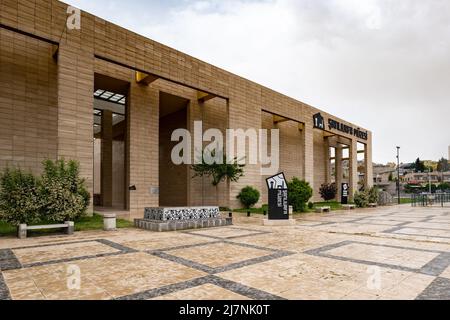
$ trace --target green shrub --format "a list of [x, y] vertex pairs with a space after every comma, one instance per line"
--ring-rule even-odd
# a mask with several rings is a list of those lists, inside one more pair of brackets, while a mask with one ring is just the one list
[[248, 187], [243, 188], [237, 197], [241, 202], [246, 209], [250, 208], [256, 204], [259, 200], [260, 196], [260, 192], [254, 188], [250, 186], [246, 186]]
[[354, 202], [357, 207], [364, 208], [368, 206], [369, 202], [369, 193], [365, 191], [360, 191], [362, 192], [356, 192], [354, 196]]
[[41, 211], [41, 218], [47, 221], [62, 222], [68, 220], [74, 220], [84, 215], [89, 204], [90, 196], [86, 189], [84, 179], [79, 178], [79, 164], [75, 161], [68, 161], [67, 163], [63, 160], [54, 161], [48, 160], [44, 162], [44, 172], [42, 176], [39, 194], [44, 204]]
[[379, 197], [379, 189], [376, 187], [372, 187], [368, 192], [368, 199], [369, 203], [378, 203]]
[[17, 226], [22, 223], [31, 224], [39, 221], [39, 214], [42, 204], [39, 198], [38, 191], [38, 180], [30, 173], [25, 173], [18, 169], [6, 169], [4, 173], [0, 176], [0, 219], [13, 225]]
[[312, 196], [313, 192], [312, 188], [310, 187], [309, 183], [303, 180], [299, 180], [298, 178], [294, 177], [291, 182], [288, 182], [289, 204], [293, 206], [294, 212], [306, 212], [306, 205]]
[[322, 198], [326, 201], [328, 201], [336, 198], [337, 190], [336, 184], [334, 183], [328, 183], [330, 184], [325, 183], [321, 185], [319, 192]]
[[308, 203], [308, 207], [310, 210], [313, 209], [314, 205], [314, 203], [310, 202]]

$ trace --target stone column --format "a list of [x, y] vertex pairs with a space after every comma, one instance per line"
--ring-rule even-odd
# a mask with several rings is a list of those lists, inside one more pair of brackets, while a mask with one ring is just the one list
[[357, 157], [358, 153], [357, 146], [357, 141], [353, 139], [352, 139], [349, 151], [349, 174], [350, 196], [350, 200], [353, 200], [353, 197], [356, 191], [358, 191], [358, 162]]
[[113, 116], [112, 111], [108, 110], [103, 110], [101, 118], [101, 126], [102, 130], [101, 133], [102, 140], [101, 141], [101, 185], [102, 205], [106, 207], [112, 207], [113, 176]]
[[314, 190], [314, 131], [313, 127], [311, 123], [307, 122], [304, 127], [303, 134], [303, 150], [304, 148], [303, 157], [303, 164], [304, 180], [310, 183], [310, 185]]
[[325, 163], [325, 170], [326, 176], [325, 174], [326, 179], [326, 183], [330, 183], [331, 181], [331, 162], [330, 157], [331, 159], [330, 148], [329, 137], [327, 137], [324, 139]]
[[365, 146], [365, 154], [364, 160], [365, 162], [366, 180], [365, 184], [366, 188], [372, 188], [374, 184], [373, 173], [372, 151], [372, 136], [370, 132], [366, 145]]
[[341, 202], [340, 201], [341, 197], [341, 185], [343, 182], [343, 169], [342, 165], [343, 161], [343, 149], [341, 144], [337, 143], [336, 147], [335, 148], [335, 179], [338, 192], [337, 193], [337, 201]]
[[[68, 160], [73, 159], [80, 162], [80, 174], [85, 180], [92, 199], [93, 191], [93, 109], [94, 99], [93, 95], [94, 85], [94, 63], [93, 18], [82, 12], [82, 30], [66, 30], [60, 42], [57, 59], [58, 63], [58, 128], [57, 133], [58, 145], [57, 152], [58, 158]], [[89, 214], [93, 212], [92, 200], [91, 205], [88, 209]]]
[[[137, 218], [143, 218], [145, 207], [155, 207], [159, 205], [159, 91], [150, 86], [137, 84], [135, 79], [131, 79], [130, 91], [127, 108], [128, 121], [127, 136], [127, 180], [128, 184], [126, 192], [129, 192], [128, 201], [131, 216]], [[135, 186], [136, 190], [128, 191], [128, 186]]]

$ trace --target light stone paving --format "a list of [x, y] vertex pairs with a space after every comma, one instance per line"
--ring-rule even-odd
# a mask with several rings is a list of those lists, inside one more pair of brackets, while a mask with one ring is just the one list
[[49, 299], [76, 299], [91, 300], [114, 299], [189, 299], [193, 300], [216, 299], [228, 300], [253, 299], [269, 300], [278, 299], [450, 299], [450, 213], [448, 208], [412, 208], [408, 205], [382, 208], [334, 212], [326, 214], [308, 214], [295, 216], [297, 225], [285, 227], [264, 227], [261, 222], [264, 216], [254, 215], [249, 218], [242, 214], [234, 214], [234, 226], [208, 229], [160, 233], [134, 229], [123, 229], [113, 232], [93, 231], [76, 233], [72, 236], [56, 235], [24, 239], [0, 238], [0, 299], [34, 300]]

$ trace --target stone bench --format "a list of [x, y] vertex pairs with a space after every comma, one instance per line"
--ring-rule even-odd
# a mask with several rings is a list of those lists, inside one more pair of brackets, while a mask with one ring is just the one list
[[317, 207], [316, 209], [316, 213], [320, 213], [329, 212], [331, 211], [331, 207], [327, 206], [322, 206], [324, 207]]
[[356, 205], [350, 204], [346, 204], [342, 205], [342, 208], [345, 210], [354, 210], [356, 207]]
[[18, 228], [18, 238], [23, 239], [27, 238], [27, 231], [30, 230], [35, 230], [56, 229], [65, 229], [66, 234], [71, 235], [74, 233], [74, 222], [70, 221], [66, 221], [64, 224], [60, 224], [44, 225], [29, 226], [26, 224], [20, 224]]
[[368, 206], [370, 208], [376, 208], [378, 206], [377, 203], [369, 203]]

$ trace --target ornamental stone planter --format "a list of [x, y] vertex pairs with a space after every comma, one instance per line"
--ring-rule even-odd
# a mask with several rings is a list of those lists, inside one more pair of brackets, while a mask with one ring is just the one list
[[138, 228], [159, 232], [192, 229], [226, 226], [232, 225], [232, 218], [222, 218], [218, 207], [158, 207], [154, 208], [146, 208], [145, 210], [144, 219], [135, 219], [135, 226]]
[[116, 214], [106, 213], [103, 216], [104, 227], [104, 231], [115, 231], [117, 230], [116, 225]]

